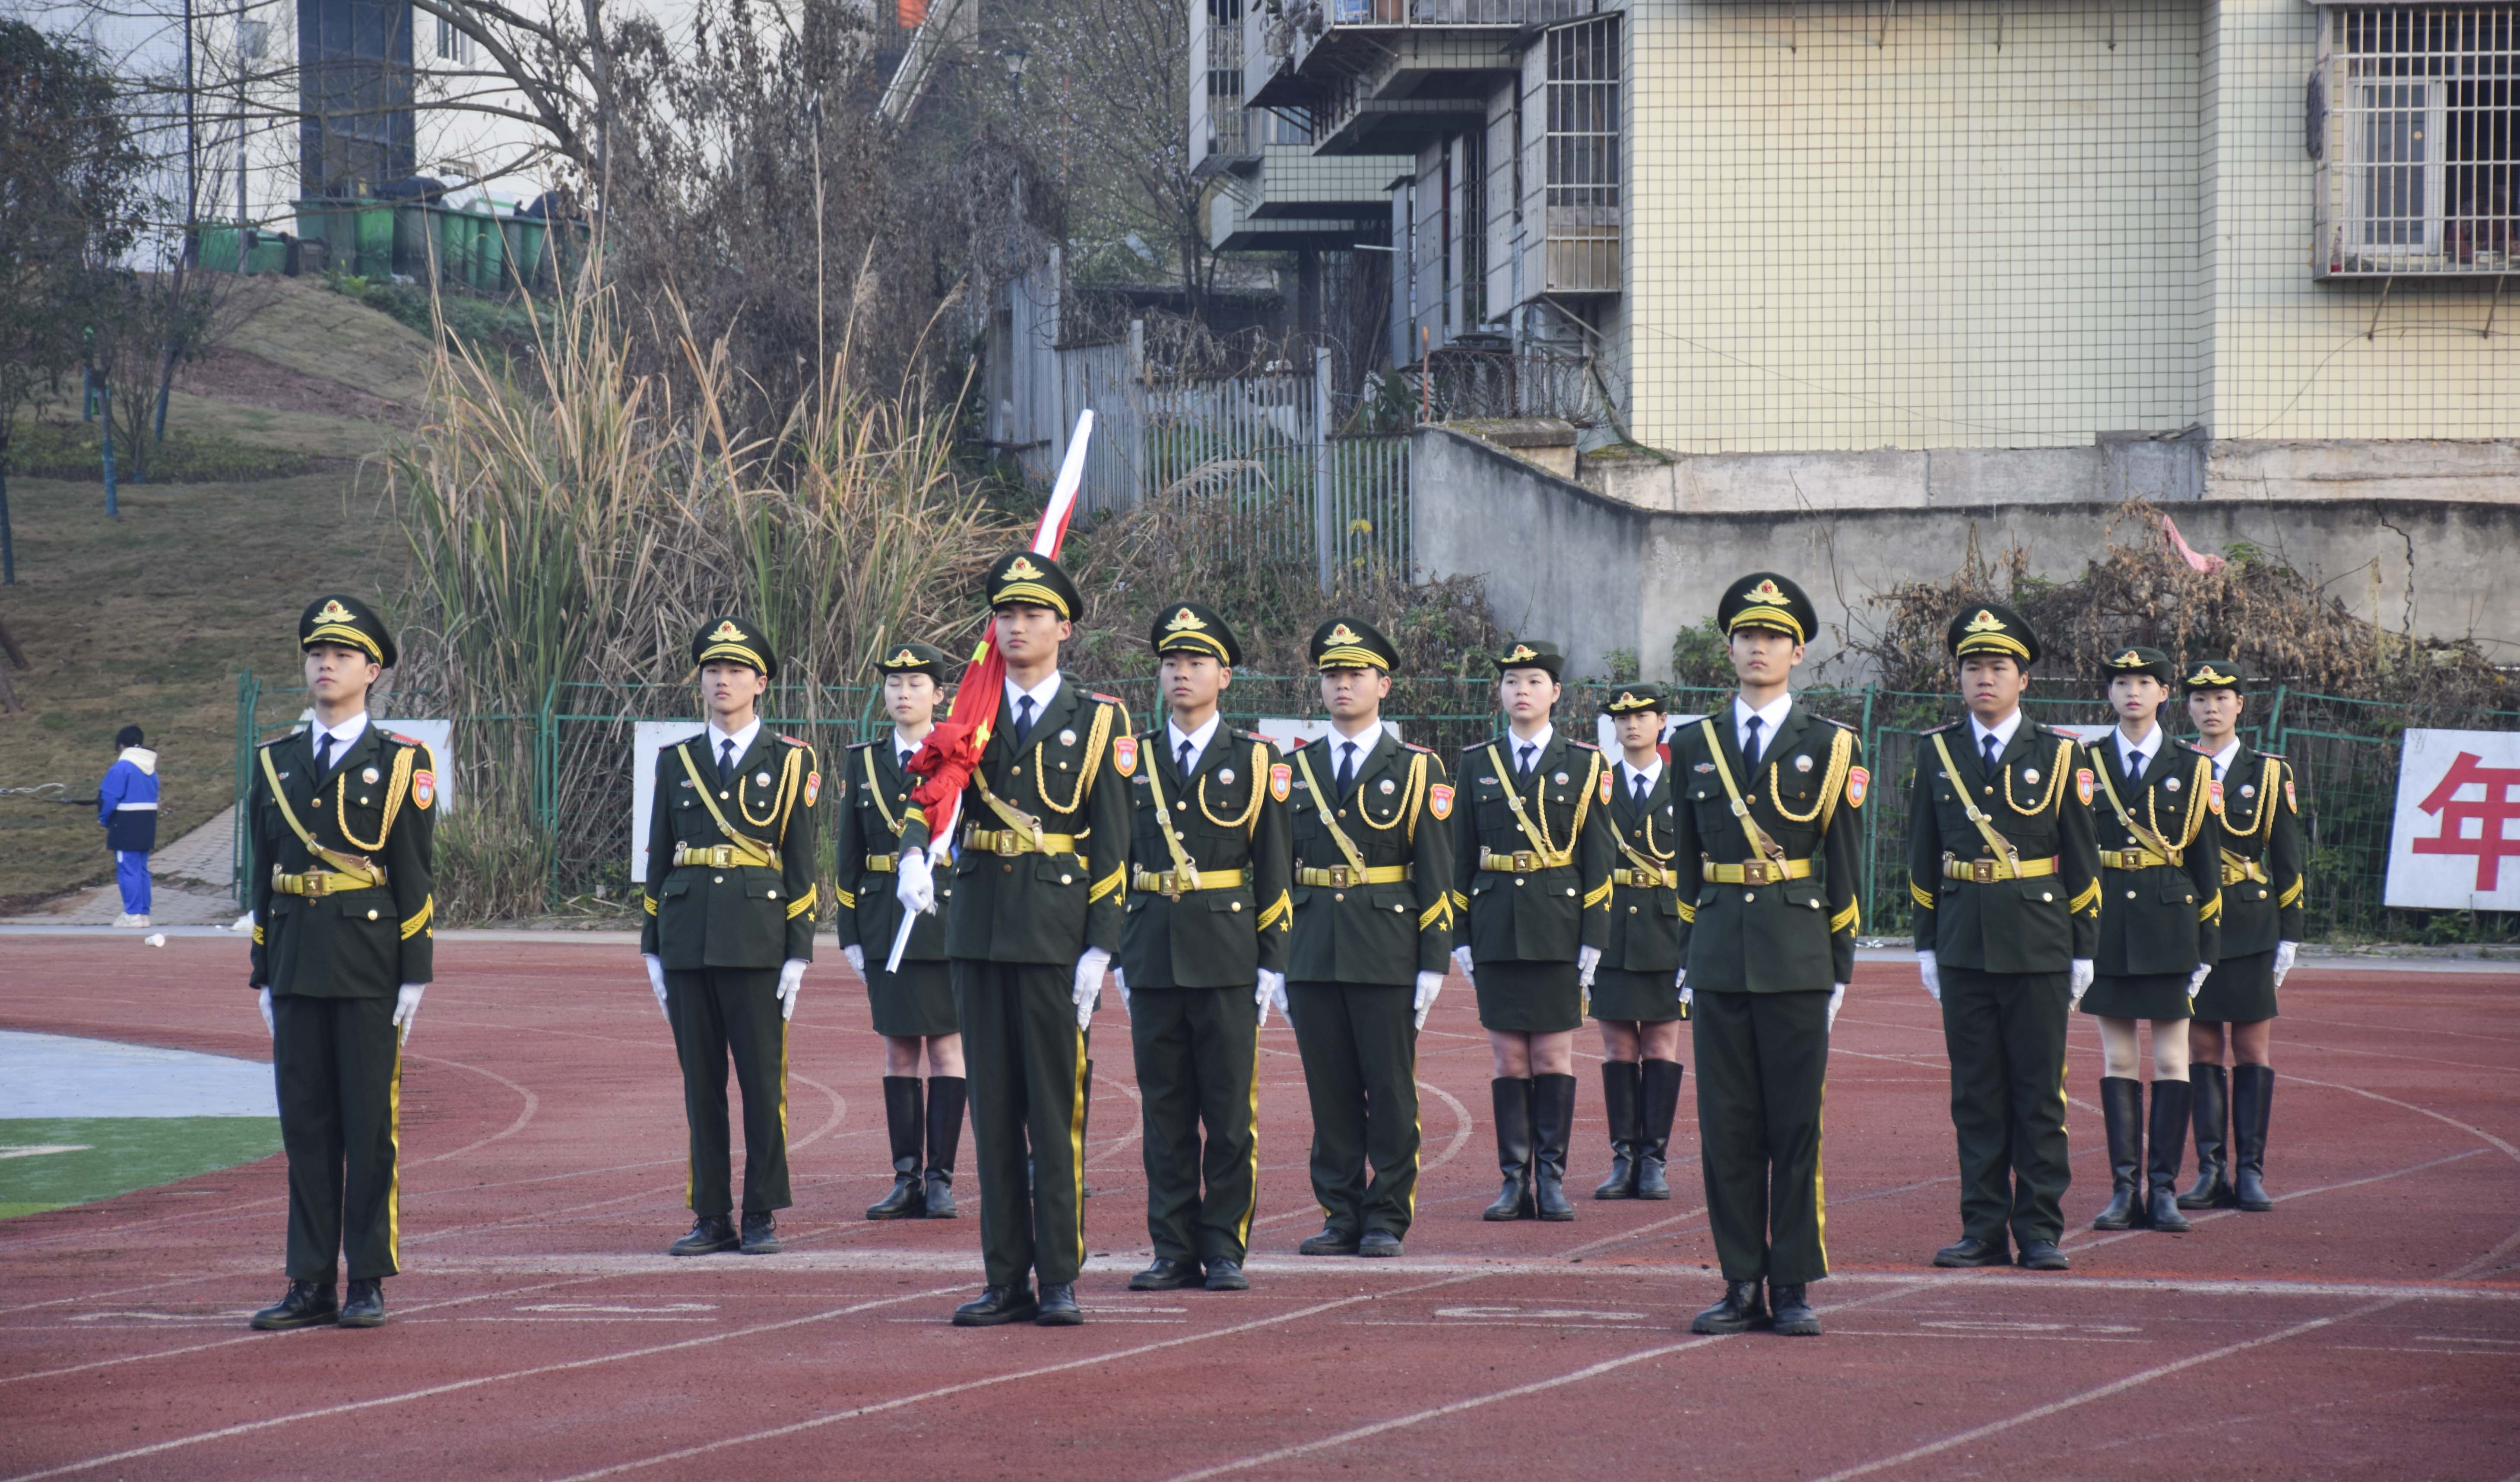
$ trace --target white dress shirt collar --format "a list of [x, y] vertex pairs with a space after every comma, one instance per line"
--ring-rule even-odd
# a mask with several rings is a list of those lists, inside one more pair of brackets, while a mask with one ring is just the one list
[[2222, 749], [2212, 755], [2215, 780], [2219, 781], [2223, 779], [2228, 768], [2234, 761], [2241, 747], [2241, 741], [2236, 736]]
[[924, 736], [916, 741], [905, 738], [897, 726], [893, 732], [890, 744], [897, 762], [905, 762], [923, 743]]
[[334, 739], [329, 757], [330, 765], [337, 766], [362, 737], [370, 724], [369, 714], [364, 710], [328, 729], [310, 720], [307, 741], [310, 750], [321, 744], [322, 739], [328, 734]]
[[1790, 710], [1793, 696], [1788, 693], [1755, 709], [1736, 695], [1732, 708], [1736, 745], [1747, 750], [1749, 718], [1755, 714], [1761, 722], [1760, 742], [1762, 751], [1775, 738]]
[[2023, 712], [2018, 707], [1993, 728], [1986, 727], [1972, 714], [1970, 718], [1973, 747], [1982, 762], [1984, 757], [1986, 741], [1990, 736], [1995, 740], [1997, 756], [2002, 757], [2023, 721]]
[[706, 728], [710, 762], [714, 764], [724, 758], [723, 742], [731, 740], [734, 743], [733, 756], [739, 762], [746, 755], [762, 726], [758, 717], [739, 731], [730, 733], [723, 730], [712, 720]]
[[2167, 739], [2156, 722], [2143, 740], [2130, 744], [2122, 729], [2113, 728], [2112, 735], [2121, 773], [2125, 772], [2135, 752], [2140, 750], [2146, 758], [2146, 764], [2159, 755]]
[[1529, 740], [1513, 735], [1509, 730], [1507, 736], [1508, 746], [1508, 764], [1511, 767], [1521, 769], [1527, 748], [1534, 766], [1553, 741], [1553, 723], [1545, 725]]
[[1621, 757], [1622, 786], [1632, 797], [1639, 778], [1642, 780], [1649, 793], [1661, 774], [1663, 767], [1662, 759], [1657, 755], [1644, 770], [1641, 771]]
[[1034, 701], [1033, 716], [1036, 721], [1044, 716], [1056, 696], [1062, 675], [1055, 669], [1052, 674], [1038, 685], [1028, 690], [1020, 688], [1010, 676], [1005, 682], [1006, 698], [1011, 720], [1017, 712], [1018, 701], [1027, 695]]
[[1175, 721], [1167, 719], [1167, 755], [1178, 764], [1181, 759], [1181, 747], [1186, 741], [1190, 743], [1191, 749], [1188, 765], [1182, 769], [1186, 777], [1194, 772], [1209, 742], [1216, 733], [1221, 722], [1221, 713], [1214, 713], [1193, 732], [1184, 732]]

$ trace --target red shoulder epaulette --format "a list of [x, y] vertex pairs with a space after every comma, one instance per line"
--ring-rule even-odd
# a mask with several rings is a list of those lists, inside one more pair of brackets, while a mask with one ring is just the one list
[[1090, 692], [1092, 698], [1104, 702], [1125, 707], [1126, 701], [1117, 696], [1100, 692]]
[[422, 747], [426, 744], [417, 739], [398, 733], [388, 733], [389, 739], [403, 745], [415, 747]]
[[779, 739], [788, 744], [803, 747], [808, 745], [808, 743], [794, 737], [781, 734]]
[[1955, 719], [1936, 726], [1926, 728], [1918, 733], [1922, 736], [1929, 736], [1955, 729], [1961, 723]]
[[1406, 749], [1430, 755], [1436, 754], [1433, 748], [1415, 743], [1402, 742]]

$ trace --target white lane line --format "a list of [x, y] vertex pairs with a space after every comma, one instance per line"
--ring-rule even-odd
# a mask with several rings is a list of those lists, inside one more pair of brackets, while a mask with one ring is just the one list
[[1290, 1323], [1328, 1311], [1477, 1279], [1464, 1276], [1380, 1295], [1357, 1295], [1319, 1303], [1290, 1312], [1200, 1333], [1150, 1342], [1104, 1354], [963, 1381], [897, 1398], [822, 1415], [788, 1424], [729, 1437], [568, 1476], [558, 1482], [583, 1482], [698, 1457], [731, 1448], [793, 1435], [863, 1416], [894, 1411], [937, 1399], [1032, 1378], [1101, 1367], [1118, 1361]]
[[968, 1282], [952, 1286], [896, 1295], [744, 1328], [586, 1358], [475, 1376], [411, 1390], [248, 1421], [18, 1475], [7, 1482], [36, 1482], [286, 1425], [413, 1402], [475, 1388], [560, 1372], [573, 1371], [801, 1326], [899, 1303], [941, 1296], [967, 1289]]

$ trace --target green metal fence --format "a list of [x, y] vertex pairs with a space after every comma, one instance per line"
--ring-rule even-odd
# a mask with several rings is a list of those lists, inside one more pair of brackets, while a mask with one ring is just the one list
[[[2314, 937], [2520, 940], [2520, 915], [2392, 911], [2381, 904], [2395, 804], [2400, 734], [2410, 726], [2520, 731], [2520, 710], [2411, 714], [2402, 706], [2276, 689], [2251, 697], [2243, 739], [2291, 759], [2300, 777], [2301, 817], [2311, 868], [2304, 901]], [[701, 722], [691, 685], [557, 685], [533, 713], [455, 717], [454, 756], [440, 758], [459, 801], [514, 793], [499, 770], [524, 769], [534, 828], [551, 842], [550, 900], [628, 894], [635, 727], [642, 721]], [[1910, 928], [1906, 825], [1921, 729], [1959, 714], [1955, 696], [1866, 688], [1806, 689], [1797, 697], [1822, 715], [1858, 730], [1874, 783], [1857, 821], [1863, 832], [1861, 898], [1866, 935], [1896, 936]], [[1493, 680], [1482, 677], [1398, 677], [1383, 711], [1408, 739], [1451, 759], [1498, 731]], [[878, 687], [781, 685], [762, 703], [766, 725], [812, 743], [828, 772], [837, 751], [884, 732]], [[1248, 729], [1263, 717], [1320, 718], [1319, 688], [1313, 676], [1236, 675], [1222, 706], [1228, 724]], [[236, 787], [244, 799], [254, 743], [294, 728], [305, 704], [301, 689], [266, 689], [248, 672], [239, 680]], [[2025, 705], [2032, 718], [2049, 724], [2107, 724], [2110, 712], [2079, 683], [2038, 684]], [[1581, 679], [1566, 685], [1559, 721], [1590, 741], [1598, 708], [1619, 686]], [[1080, 682], [1122, 699], [1141, 728], [1159, 713], [1153, 677]], [[1714, 712], [1731, 700], [1730, 689], [1663, 687], [1676, 713]], [[380, 718], [433, 715], [424, 696], [402, 696], [381, 706]], [[250, 863], [241, 808], [235, 852], [240, 898]]]

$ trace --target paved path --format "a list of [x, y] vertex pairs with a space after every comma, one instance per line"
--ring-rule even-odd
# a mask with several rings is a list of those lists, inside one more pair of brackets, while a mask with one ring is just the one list
[[[236, 809], [232, 806], [174, 842], [152, 853], [153, 896], [151, 919], [154, 926], [230, 924], [240, 914], [229, 885], [233, 869]], [[68, 925], [111, 925], [122, 909], [117, 885], [111, 883], [62, 896], [27, 914], [7, 919], [16, 921]]]

